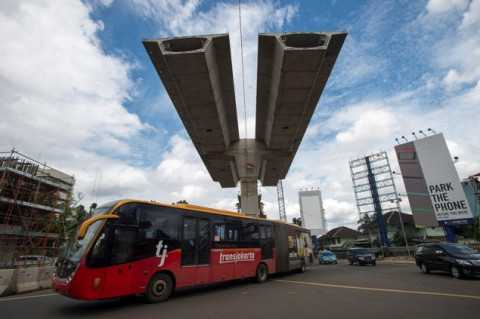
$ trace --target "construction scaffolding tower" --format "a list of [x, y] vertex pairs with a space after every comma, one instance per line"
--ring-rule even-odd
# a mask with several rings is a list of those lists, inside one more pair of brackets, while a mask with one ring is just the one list
[[285, 207], [284, 198], [283, 187], [282, 180], [279, 180], [277, 186], [277, 191], [279, 210], [279, 215], [281, 220], [286, 221], [286, 211]]
[[350, 167], [352, 180], [360, 222], [364, 225], [376, 220], [380, 242], [382, 246], [390, 246], [385, 221], [383, 215], [389, 212], [401, 212], [399, 203], [401, 200], [398, 196], [387, 154], [383, 151], [375, 154], [350, 161]]
[[74, 185], [75, 179], [73, 177], [40, 163], [13, 150], [9, 152], [0, 152], [0, 268], [8, 268], [20, 265], [43, 264], [57, 256], [60, 234], [64, 230], [60, 221], [64, 220], [64, 213]]

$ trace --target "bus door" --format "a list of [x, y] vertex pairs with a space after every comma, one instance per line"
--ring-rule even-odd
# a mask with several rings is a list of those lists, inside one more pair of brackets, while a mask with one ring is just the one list
[[181, 260], [182, 274], [179, 279], [182, 285], [189, 285], [206, 283], [210, 282], [210, 223], [208, 219], [189, 217], [184, 217], [181, 244]]
[[269, 225], [260, 225], [260, 238], [261, 258], [262, 260], [266, 260], [273, 259], [273, 248], [274, 244], [273, 242], [272, 227]]
[[111, 233], [106, 236], [111, 237], [108, 253], [108, 263], [110, 266], [106, 267], [104, 288], [103, 293], [103, 297], [106, 298], [113, 296], [127, 295], [131, 294], [133, 272], [134, 272], [132, 260], [133, 250], [136, 238], [137, 227], [117, 225], [110, 228], [107, 233]]

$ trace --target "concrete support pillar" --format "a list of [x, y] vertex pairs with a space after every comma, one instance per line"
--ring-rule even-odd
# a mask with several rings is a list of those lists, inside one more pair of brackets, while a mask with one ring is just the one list
[[241, 196], [240, 201], [242, 213], [247, 214], [245, 215], [253, 216], [257, 217], [259, 213], [259, 198], [257, 180], [255, 179], [242, 179], [240, 183], [241, 183]]

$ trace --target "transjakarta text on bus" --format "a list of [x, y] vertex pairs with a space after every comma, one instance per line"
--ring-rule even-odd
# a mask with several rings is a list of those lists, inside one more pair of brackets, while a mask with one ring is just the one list
[[307, 264], [313, 262], [312, 246], [309, 230], [281, 221], [273, 221], [250, 217], [237, 213], [183, 204], [170, 205], [136, 200], [122, 200], [106, 204], [96, 209], [80, 227], [76, 237], [71, 238], [63, 254], [58, 259], [53, 277], [53, 289], [58, 293], [75, 299], [94, 300], [137, 294], [144, 294], [149, 302], [163, 302], [178, 288], [244, 278], [251, 278], [258, 282], [266, 282], [268, 274], [297, 270], [303, 272]]

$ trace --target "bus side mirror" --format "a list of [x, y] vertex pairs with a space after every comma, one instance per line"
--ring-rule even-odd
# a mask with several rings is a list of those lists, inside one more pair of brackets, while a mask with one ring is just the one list
[[119, 217], [118, 215], [100, 215], [102, 216], [97, 216], [89, 219], [83, 222], [80, 228], [77, 233], [77, 239], [80, 240], [84, 238], [86, 234], [88, 227], [95, 222], [99, 220], [116, 219], [120, 218]]

